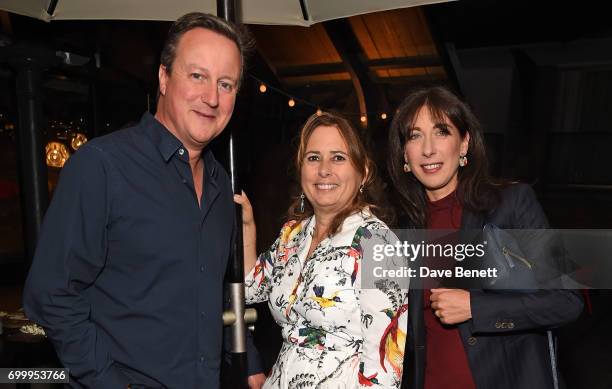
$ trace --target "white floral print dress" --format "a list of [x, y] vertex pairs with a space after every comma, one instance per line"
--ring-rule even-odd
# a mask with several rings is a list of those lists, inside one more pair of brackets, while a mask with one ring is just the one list
[[271, 248], [260, 255], [253, 270], [245, 277], [246, 304], [267, 301], [275, 319], [282, 329], [283, 344], [276, 362], [264, 385], [265, 389], [277, 388], [288, 389], [307, 388], [330, 389], [345, 389], [366, 387], [381, 388], [400, 388], [403, 358], [407, 327], [408, 281], [401, 285], [391, 280], [378, 280], [375, 288], [361, 288], [362, 241], [372, 235], [373, 230], [386, 230], [384, 234], [395, 237], [384, 223], [365, 209], [348, 217], [337, 234], [322, 241], [315, 249], [310, 258], [306, 258], [312, 238], [315, 223], [314, 216], [299, 223], [290, 221], [282, 227], [280, 235]]

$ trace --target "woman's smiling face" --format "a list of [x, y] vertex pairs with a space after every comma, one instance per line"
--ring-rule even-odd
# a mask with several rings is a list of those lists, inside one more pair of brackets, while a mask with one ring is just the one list
[[325, 214], [332, 217], [336, 215], [350, 203], [357, 194], [360, 185], [363, 178], [355, 168], [350, 158], [347, 145], [339, 130], [333, 126], [318, 126], [312, 133], [308, 140], [301, 169], [301, 186], [305, 195], [312, 205], [315, 215]]
[[469, 132], [462, 138], [459, 131], [445, 115], [442, 120], [435, 120], [432, 116], [428, 107], [423, 105], [419, 110], [404, 147], [404, 154], [405, 160], [410, 166], [412, 172], [417, 179], [424, 187], [429, 200], [434, 201], [445, 197], [456, 189], [458, 181], [459, 157], [467, 155], [469, 140]]

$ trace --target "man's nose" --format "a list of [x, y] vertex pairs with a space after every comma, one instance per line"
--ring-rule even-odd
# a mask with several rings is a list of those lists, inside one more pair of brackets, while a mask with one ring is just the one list
[[201, 98], [202, 102], [208, 105], [213, 108], [218, 106], [219, 102], [219, 92], [217, 83], [212, 82], [204, 84], [203, 89], [201, 93]]

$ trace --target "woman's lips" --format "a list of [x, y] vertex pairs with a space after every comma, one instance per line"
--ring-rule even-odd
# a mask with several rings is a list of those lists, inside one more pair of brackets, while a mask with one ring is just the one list
[[422, 164], [420, 165], [423, 171], [428, 174], [433, 174], [437, 172], [441, 169], [442, 165], [442, 163], [433, 163], [429, 164]]
[[338, 187], [338, 185], [336, 184], [315, 184], [316, 189], [321, 190], [332, 190]]

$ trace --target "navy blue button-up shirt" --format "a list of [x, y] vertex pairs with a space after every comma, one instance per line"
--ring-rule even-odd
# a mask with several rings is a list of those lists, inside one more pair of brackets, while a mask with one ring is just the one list
[[27, 315], [45, 328], [62, 362], [79, 383], [88, 387], [117, 389], [130, 383], [156, 387], [183, 388], [218, 388], [222, 344], [223, 283], [234, 225], [234, 206], [229, 178], [208, 149], [202, 152], [205, 168], [201, 204], [197, 201], [188, 153], [179, 140], [149, 114], [145, 114], [138, 125], [88, 142], [70, 158], [63, 169], [44, 223], [24, 294], [24, 305]]

